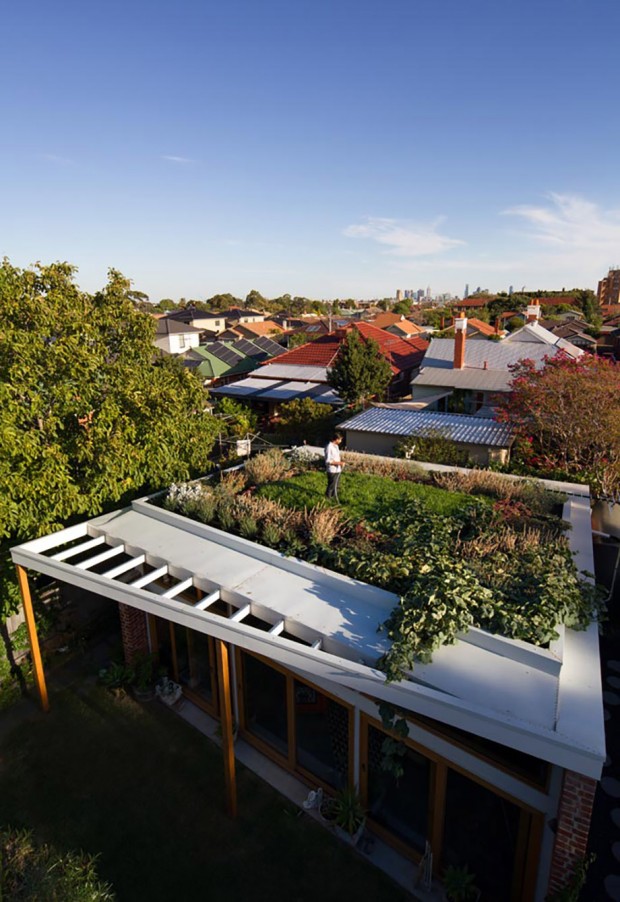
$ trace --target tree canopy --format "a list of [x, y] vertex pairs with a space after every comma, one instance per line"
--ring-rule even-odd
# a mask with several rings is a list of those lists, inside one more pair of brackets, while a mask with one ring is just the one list
[[585, 354], [577, 360], [562, 354], [547, 360], [540, 370], [531, 360], [524, 360], [514, 366], [510, 393], [499, 401], [497, 418], [511, 425], [520, 441], [517, 452], [525, 463], [545, 473], [560, 470], [567, 474], [586, 478], [595, 493], [617, 493], [620, 489], [620, 368], [615, 362]]
[[335, 363], [328, 372], [328, 383], [340, 396], [345, 403], [355, 405], [363, 403], [372, 397], [383, 397], [392, 378], [392, 370], [386, 358], [381, 355], [378, 344], [372, 339], [362, 340], [356, 330], [350, 330], [342, 343]]
[[[72, 518], [93, 516], [130, 493], [162, 487], [174, 480], [185, 479], [210, 467], [209, 456], [218, 430], [216, 421], [206, 408], [206, 396], [197, 378], [171, 357], [157, 359], [153, 342], [155, 323], [150, 315], [137, 311], [129, 293], [131, 284], [118, 271], [110, 270], [107, 285], [93, 296], [80, 290], [74, 280], [75, 268], [65, 262], [21, 270], [4, 261], [0, 268], [0, 538], [4, 539], [5, 569], [7, 545], [55, 530]], [[0, 601], [0, 615], [6, 608], [6, 590]]]

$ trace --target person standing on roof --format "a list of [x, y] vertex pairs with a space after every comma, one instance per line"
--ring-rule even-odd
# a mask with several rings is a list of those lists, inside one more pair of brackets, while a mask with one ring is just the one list
[[324, 454], [328, 483], [326, 493], [326, 497], [335, 499], [339, 503], [338, 492], [338, 486], [342, 469], [344, 464], [341, 458], [340, 449], [340, 445], [343, 437], [336, 432], [326, 446]]

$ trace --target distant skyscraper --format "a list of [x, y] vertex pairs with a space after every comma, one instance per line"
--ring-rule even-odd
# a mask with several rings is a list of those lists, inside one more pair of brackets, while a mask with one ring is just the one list
[[397, 289], [396, 292], [396, 300], [397, 302], [403, 300], [403, 290], [401, 289]]
[[417, 300], [420, 301], [423, 299], [424, 295], [424, 291], [423, 289], [419, 289], [416, 294]]
[[466, 299], [469, 297], [469, 284], [466, 284], [465, 286], [463, 298]]
[[514, 290], [512, 285], [510, 285], [509, 288], [508, 293], [510, 297], [513, 293], [513, 289]]
[[430, 298], [431, 296], [431, 289], [430, 285], [428, 285], [426, 291], [426, 297]]

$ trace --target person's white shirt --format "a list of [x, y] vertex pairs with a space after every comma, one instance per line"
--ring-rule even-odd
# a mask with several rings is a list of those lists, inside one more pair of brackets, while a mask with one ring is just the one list
[[325, 461], [328, 474], [329, 473], [337, 473], [342, 471], [342, 464], [339, 445], [336, 442], [330, 441], [325, 448]]

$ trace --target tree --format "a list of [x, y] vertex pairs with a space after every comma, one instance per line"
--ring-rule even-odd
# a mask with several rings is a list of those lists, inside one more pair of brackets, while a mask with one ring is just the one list
[[262, 310], [268, 302], [266, 298], [261, 293], [255, 289], [252, 289], [246, 297], [244, 306], [248, 309], [253, 309]]
[[341, 345], [336, 361], [328, 373], [328, 382], [346, 403], [355, 405], [363, 403], [372, 397], [383, 397], [392, 378], [392, 371], [387, 359], [383, 357], [376, 342], [372, 339], [362, 340], [356, 330], [352, 329], [347, 334]]
[[399, 315], [408, 316], [411, 312], [411, 304], [409, 300], [401, 300], [392, 308], [392, 312], [393, 312]]
[[106, 287], [92, 296], [80, 290], [74, 282], [75, 268], [66, 262], [20, 270], [5, 260], [0, 267], [0, 532], [3, 569], [0, 588], [0, 622], [17, 600], [7, 548], [12, 544], [59, 529], [71, 518], [95, 516], [111, 504], [140, 491], [157, 489], [210, 468], [209, 454], [217, 434], [217, 424], [206, 408], [207, 397], [198, 379], [172, 357], [154, 360], [154, 319], [136, 309], [129, 295], [130, 282], [112, 269]]
[[511, 393], [499, 401], [497, 419], [511, 425], [520, 441], [518, 453], [526, 464], [540, 470], [543, 475], [559, 469], [567, 474], [587, 478], [594, 493], [617, 493], [620, 489], [620, 366], [611, 361], [585, 354], [577, 360], [562, 354], [547, 360], [539, 370], [531, 360], [524, 360], [512, 367]]
[[279, 409], [277, 428], [277, 433], [287, 440], [299, 444], [304, 441], [314, 444], [324, 444], [329, 438], [334, 429], [334, 410], [330, 405], [317, 402], [309, 398], [294, 399], [281, 405]]

